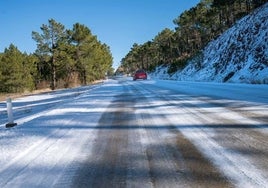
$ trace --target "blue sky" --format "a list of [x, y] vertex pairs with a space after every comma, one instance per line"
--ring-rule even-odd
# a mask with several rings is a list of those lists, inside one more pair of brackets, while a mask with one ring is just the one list
[[134, 43], [141, 44], [152, 39], [165, 28], [175, 29], [173, 21], [184, 11], [196, 5], [201, 0], [0, 0], [0, 53], [12, 43], [17, 46], [20, 51], [30, 53], [34, 52], [36, 48], [36, 43], [31, 36], [32, 30], [41, 33], [40, 28], [41, 24], [48, 24], [48, 20], [52, 18], [63, 25], [68, 29], [72, 29], [73, 24], [78, 23], [86, 25], [91, 31], [102, 43], [106, 43], [110, 47], [114, 60], [114, 65], [115, 69], [119, 65], [121, 60], [128, 52]]

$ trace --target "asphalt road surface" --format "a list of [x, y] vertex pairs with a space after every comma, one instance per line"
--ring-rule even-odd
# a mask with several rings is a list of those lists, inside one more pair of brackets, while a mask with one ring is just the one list
[[107, 80], [102, 84], [74, 89], [68, 89], [26, 97], [14, 100], [14, 112], [15, 122], [19, 124], [15, 128], [6, 129], [4, 124], [6, 120], [5, 103], [0, 102], [0, 187], [6, 188], [23, 187], [42, 187], [115, 188], [161, 188], [165, 187], [172, 188], [198, 187], [202, 188], [229, 187], [243, 187], [263, 188], [268, 187], [268, 85], [226, 84], [145, 80], [134, 81], [123, 77], [116, 80]]
[[120, 84], [121, 93], [117, 95], [101, 117], [98, 124], [94, 145], [88, 144], [90, 154], [87, 159], [81, 164], [73, 181], [73, 187], [205, 187], [268, 187], [267, 181], [268, 175], [268, 142], [267, 131], [268, 125], [266, 109], [255, 108], [250, 110], [249, 104], [238, 101], [227, 101], [220, 98], [201, 95], [190, 95], [171, 88], [166, 88], [153, 84], [148, 81], [132, 82], [122, 80]]

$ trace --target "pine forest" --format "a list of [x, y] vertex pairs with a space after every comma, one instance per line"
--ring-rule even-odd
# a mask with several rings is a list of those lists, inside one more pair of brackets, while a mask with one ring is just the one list
[[161, 31], [153, 39], [142, 44], [134, 44], [129, 52], [121, 61], [121, 67], [116, 71], [131, 74], [137, 69], [144, 69], [148, 71], [154, 71], [156, 67], [168, 65], [168, 73], [171, 74], [185, 67], [190, 59], [202, 56], [201, 50], [211, 41], [215, 39], [230, 27], [234, 25], [236, 21], [249, 14], [254, 10], [267, 2], [267, 0], [201, 0], [196, 6], [184, 12], [172, 21], [176, 26], [174, 30], [166, 28]]
[[107, 74], [111, 74], [112, 70], [112, 55], [109, 48], [106, 44], [100, 42], [95, 35], [92, 34], [89, 28], [84, 25], [78, 23], [74, 24], [72, 29], [66, 29], [65, 26], [51, 18], [47, 24], [43, 24], [40, 28], [41, 32], [32, 31], [32, 38], [36, 43], [37, 48], [33, 54], [23, 53], [13, 44], [6, 48], [3, 53], [0, 53], [0, 93], [15, 93], [39, 89], [50, 88], [53, 90], [59, 88], [65, 88], [88, 84], [96, 80], [103, 79]]

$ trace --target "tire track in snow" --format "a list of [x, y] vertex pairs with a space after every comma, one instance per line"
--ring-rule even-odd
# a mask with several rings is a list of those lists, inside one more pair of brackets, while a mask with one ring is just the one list
[[[55, 164], [69, 151], [71, 146], [64, 148], [61, 153], [54, 153], [49, 151], [53, 150], [57, 152], [59, 145], [63, 146], [62, 142], [66, 142], [63, 138], [69, 136], [67, 135], [74, 130], [70, 129], [66, 130], [62, 130], [59, 128], [51, 134], [36, 143], [21, 153], [0, 169], [0, 187], [4, 187], [22, 186], [21, 183], [22, 181], [26, 186], [34, 186], [30, 183], [34, 182], [36, 185], [42, 184], [37, 182], [40, 181], [39, 177], [34, 181], [33, 180], [38, 173], [42, 174], [41, 169], [39, 170], [35, 169], [35, 166], [43, 166], [40, 164], [35, 165], [35, 161], [42, 162], [46, 162], [46, 160], [52, 159], [50, 154], [47, 156], [51, 158], [45, 158], [44, 155], [49, 152], [52, 154], [53, 158]], [[66, 126], [72, 124], [72, 120], [65, 123]], [[53, 174], [53, 180], [58, 175]], [[40, 178], [43, 182], [46, 177]], [[48, 169], [53, 168], [53, 166], [47, 167]], [[31, 172], [34, 171], [35, 173]], [[45, 173], [48, 174], [50, 173]]]
[[[118, 95], [103, 115], [97, 127], [98, 133], [91, 152], [87, 160], [83, 162], [73, 182], [73, 186], [80, 187], [130, 187], [134, 186], [139, 187], [194, 187], [202, 185], [204, 187], [215, 187], [216, 181], [218, 186], [225, 187], [232, 187], [209, 161], [208, 163], [201, 153], [186, 139], [182, 134], [174, 133], [175, 128], [171, 123], [165, 124], [167, 121], [166, 117], [161, 115], [150, 106], [151, 100], [148, 104], [148, 97], [131, 86], [125, 86], [124, 93]], [[202, 172], [198, 171], [199, 163], [197, 162], [201, 160], [207, 171], [206, 174], [211, 177], [207, 179], [202, 176]], [[196, 163], [191, 163], [189, 157], [194, 154]], [[184, 143], [177, 143], [179, 135], [181, 136], [179, 140], [184, 139]], [[186, 148], [191, 148], [191, 155], [187, 154]], [[158, 114], [157, 118], [154, 118], [154, 113]]]
[[[64, 187], [70, 186], [70, 182], [62, 182], [63, 174], [66, 178], [66, 170], [68, 173], [68, 177], [72, 178], [74, 170], [70, 174], [69, 165], [71, 169], [76, 166], [72, 164], [78, 164], [74, 161], [82, 158], [77, 154], [81, 153], [82, 144], [87, 140], [90, 135], [94, 137], [93, 131], [90, 127], [94, 127], [97, 122], [102, 109], [105, 109], [105, 103], [101, 104], [95, 116], [90, 118], [90, 125], [80, 126], [76, 123], [88, 122], [88, 116], [82, 114], [78, 116], [64, 116], [65, 111], [61, 113], [56, 118], [56, 114], [65, 110], [69, 110], [68, 113], [72, 113], [77, 115], [79, 106], [76, 102], [80, 102], [84, 104], [88, 94], [86, 93], [75, 98], [66, 100], [64, 104], [57, 107], [46, 111], [40, 112], [38, 117], [25, 117], [28, 118], [26, 122], [31, 121], [30, 125], [23, 127], [17, 127], [13, 129], [21, 133], [23, 137], [25, 133], [26, 141], [28, 136], [33, 137], [38, 136], [34, 139], [28, 138], [31, 143], [27, 144], [27, 148], [17, 148], [20, 153], [16, 156], [12, 155], [10, 161], [0, 169], [0, 187], [34, 187], [38, 186], [43, 187], [54, 186], [58, 185], [57, 182], [63, 183]], [[91, 106], [96, 106], [95, 102], [99, 102], [96, 97], [96, 101], [92, 101], [88, 103], [87, 109]], [[50, 125], [51, 121], [47, 120], [49, 115], [54, 124]], [[83, 107], [82, 112], [86, 113], [93, 110], [84, 111]], [[73, 106], [75, 104], [76, 108], [69, 108], [69, 106]], [[32, 127], [36, 130], [32, 134]], [[112, 98], [112, 95], [108, 95], [109, 99]], [[38, 129], [40, 132], [45, 131], [45, 133], [38, 133]], [[41, 140], [37, 137], [41, 135]], [[86, 131], [89, 126], [89, 131]], [[39, 142], [32, 142], [37, 140]]]
[[[146, 109], [146, 111], [142, 110], [141, 116], [147, 124], [156, 127], [155, 133], [153, 135], [149, 125], [149, 130], [146, 129], [149, 135], [149, 139], [147, 149], [147, 153], [150, 166], [150, 171], [152, 175], [154, 187], [207, 187], [234, 187], [228, 181], [226, 177], [197, 149], [195, 145], [188, 140], [177, 128], [171, 120], [165, 115], [164, 110], [159, 110], [155, 108], [151, 106], [157, 106], [159, 97], [156, 98], [151, 91], [143, 88], [137, 88], [135, 84], [136, 92], [141, 91], [140, 95], [147, 96], [144, 108]], [[162, 104], [159, 106], [169, 106], [169, 100], [165, 99], [164, 102], [161, 98], [160, 100]], [[154, 114], [159, 114], [157, 120], [150, 116]], [[156, 169], [168, 169], [168, 172], [162, 172]], [[158, 177], [162, 176], [167, 177], [164, 179]], [[162, 166], [158, 165], [162, 162]], [[170, 108], [165, 110], [171, 110]], [[158, 161], [160, 157], [161, 161]]]
[[[246, 126], [247, 124], [251, 131], [247, 131], [248, 137], [254, 137], [254, 132], [263, 137], [257, 138], [265, 142], [267, 137], [264, 131], [259, 132], [258, 129], [260, 123], [253, 120], [248, 119], [237, 114], [230, 113], [229, 117], [221, 113], [218, 114], [212, 113], [197, 105], [191, 104], [184, 105], [186, 104], [180, 102], [186, 99], [182, 97], [176, 97], [177, 93], [163, 95], [159, 92], [155, 91], [160, 88], [148, 84], [146, 88], [139, 85], [134, 86], [154, 99], [159, 98], [167, 102], [167, 106], [171, 106], [167, 110], [174, 113], [170, 117], [175, 122], [182, 122], [183, 117], [184, 121], [190, 123], [188, 124], [198, 125], [198, 127], [194, 126], [191, 131], [190, 126], [176, 126], [183, 134], [187, 138], [192, 141], [193, 144], [216, 166], [230, 179], [230, 181], [239, 187], [249, 186], [250, 187], [264, 187], [268, 184], [267, 179], [267, 173], [265, 173], [267, 168], [263, 168], [264, 172], [254, 165], [255, 161], [254, 162], [246, 155], [235, 150], [233, 151], [229, 149], [230, 145], [226, 145], [218, 140], [215, 134], [223, 134], [219, 131], [233, 130], [232, 127], [239, 122], [231, 118], [235, 118], [239, 121], [244, 121]], [[263, 154], [262, 164], [267, 165], [267, 155]], [[215, 124], [216, 121], [231, 123], [230, 126], [224, 126], [227, 124]], [[182, 117], [178, 117], [174, 114], [187, 114]], [[265, 152], [268, 150], [264, 147], [259, 151]], [[192, 97], [188, 97], [188, 100], [197, 100]], [[233, 134], [232, 137], [238, 139], [237, 135]], [[243, 126], [240, 131], [244, 131]], [[239, 127], [234, 130], [239, 130]], [[256, 130], [252, 129], [256, 127]]]

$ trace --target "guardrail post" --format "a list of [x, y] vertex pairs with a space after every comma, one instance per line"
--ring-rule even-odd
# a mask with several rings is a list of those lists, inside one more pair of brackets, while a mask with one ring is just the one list
[[7, 106], [8, 121], [7, 125], [6, 123], [6, 128], [8, 128], [13, 127], [17, 125], [17, 123], [14, 123], [13, 114], [12, 103], [11, 98], [7, 98], [6, 102]]

